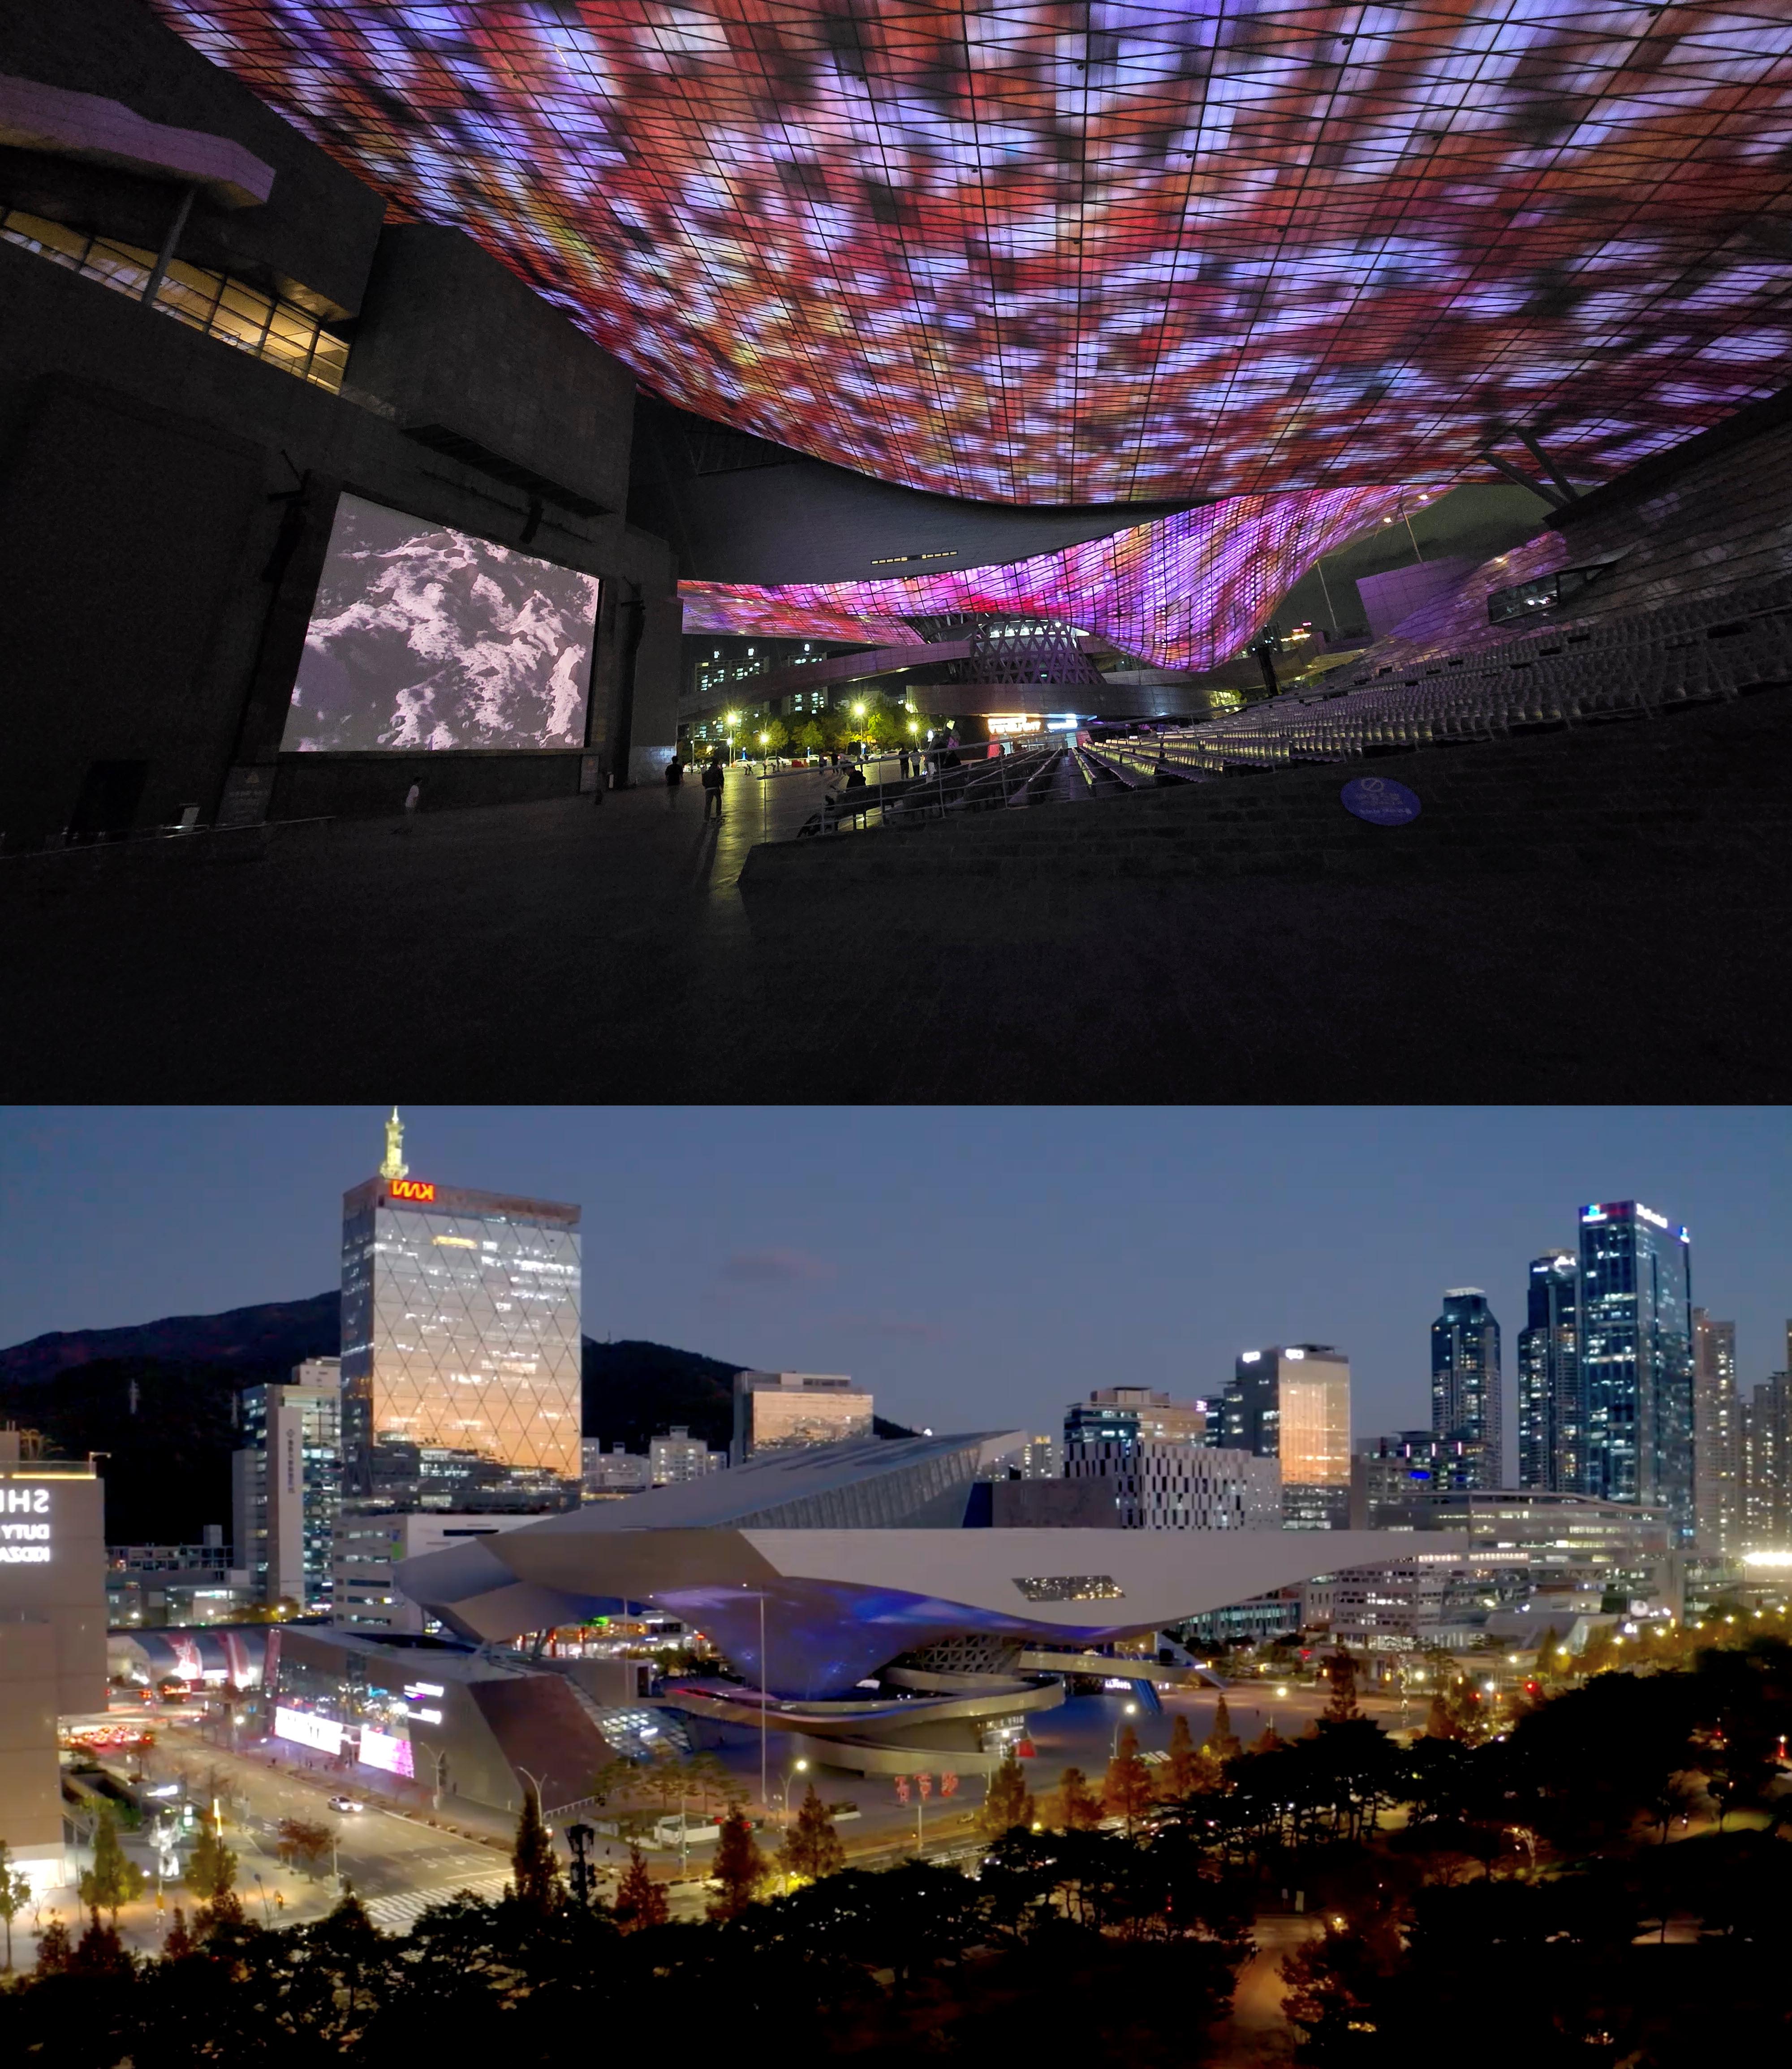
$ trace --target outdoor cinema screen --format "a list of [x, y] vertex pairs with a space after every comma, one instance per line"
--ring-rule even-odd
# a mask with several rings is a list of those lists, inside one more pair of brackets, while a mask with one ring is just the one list
[[285, 751], [328, 751], [579, 748], [583, 746], [590, 671], [600, 584], [595, 577], [345, 493], [339, 502], [282, 743]]

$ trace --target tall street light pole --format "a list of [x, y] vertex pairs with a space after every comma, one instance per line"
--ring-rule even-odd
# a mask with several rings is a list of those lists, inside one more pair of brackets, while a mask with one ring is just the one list
[[759, 1623], [759, 1663], [761, 1728], [761, 1798], [763, 1815], [769, 1819], [768, 1770], [769, 1689], [766, 1668], [765, 1598], [762, 1590], [758, 1596]]

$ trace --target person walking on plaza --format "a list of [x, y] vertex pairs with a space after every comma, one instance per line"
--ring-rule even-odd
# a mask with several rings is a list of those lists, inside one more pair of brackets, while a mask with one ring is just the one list
[[724, 765], [718, 753], [705, 766], [701, 780], [705, 795], [704, 818], [706, 822], [712, 815], [719, 821], [722, 814], [722, 798], [725, 775]]
[[669, 810], [675, 809], [682, 780], [682, 763], [678, 751], [675, 749], [666, 766], [664, 779]]

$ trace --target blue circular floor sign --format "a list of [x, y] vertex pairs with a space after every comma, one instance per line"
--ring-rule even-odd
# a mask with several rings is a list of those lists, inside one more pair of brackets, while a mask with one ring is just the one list
[[1377, 825], [1402, 825], [1418, 817], [1422, 808], [1419, 798], [1410, 788], [1392, 779], [1369, 776], [1355, 778], [1343, 786], [1340, 797], [1345, 809], [1360, 819]]

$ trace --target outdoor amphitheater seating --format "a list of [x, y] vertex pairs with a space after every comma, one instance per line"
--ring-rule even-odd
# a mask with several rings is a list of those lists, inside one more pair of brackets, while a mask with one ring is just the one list
[[1606, 620], [1557, 627], [1471, 652], [1386, 665], [1338, 683], [1342, 669], [1314, 685], [1218, 720], [1162, 736], [1165, 761], [1184, 776], [1349, 758], [1600, 721], [1657, 717], [1792, 679], [1792, 576], [1770, 584]]

